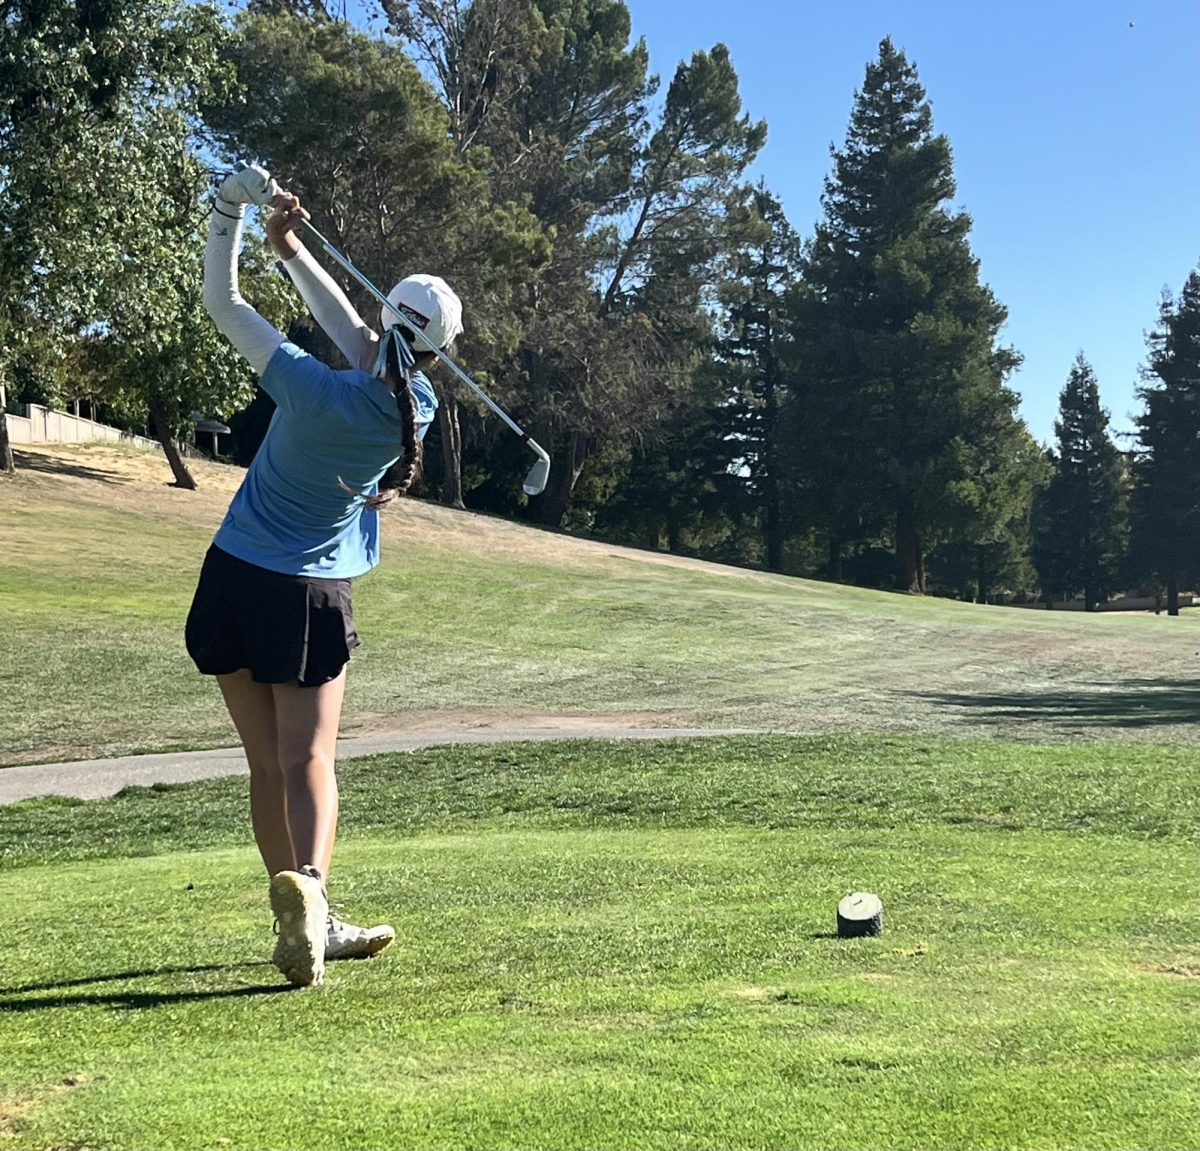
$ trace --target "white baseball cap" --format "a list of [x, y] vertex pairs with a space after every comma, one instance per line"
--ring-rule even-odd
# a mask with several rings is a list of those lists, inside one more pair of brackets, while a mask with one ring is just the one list
[[[381, 308], [381, 321], [384, 331], [395, 325], [402, 325], [419, 330], [440, 349], [445, 347], [463, 331], [461, 300], [442, 278], [424, 273], [407, 277], [396, 284], [388, 294], [389, 307]], [[428, 349], [418, 340], [414, 350], [419, 353]]]

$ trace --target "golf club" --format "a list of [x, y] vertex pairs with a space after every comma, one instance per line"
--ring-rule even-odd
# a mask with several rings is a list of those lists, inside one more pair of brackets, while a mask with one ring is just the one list
[[[425, 346], [453, 371], [456, 376], [473, 390], [539, 458], [522, 483], [523, 492], [531, 496], [540, 494], [548, 483], [550, 458], [547, 452], [535, 441], [455, 363], [416, 327], [412, 329]], [[392, 307], [388, 299], [346, 256], [333, 246], [308, 219], [300, 221], [318, 244], [385, 307]]]

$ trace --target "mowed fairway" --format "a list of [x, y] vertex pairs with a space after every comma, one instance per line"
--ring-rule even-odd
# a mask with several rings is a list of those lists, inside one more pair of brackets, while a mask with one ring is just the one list
[[[287, 991], [268, 962], [271, 939], [262, 874], [239, 829], [243, 784], [228, 779], [89, 802], [33, 801], [0, 810], [0, 837], [19, 847], [0, 881], [0, 918], [7, 942], [0, 993], [5, 1142], [22, 1147], [433, 1147], [1194, 1148], [1197, 1138], [1195, 816], [1197, 753], [863, 737], [745, 737], [673, 743], [505, 745], [358, 760], [343, 769], [346, 832], [337, 891], [359, 914], [393, 919], [400, 940], [373, 962], [333, 965], [321, 990]], [[878, 939], [840, 940], [833, 934], [836, 899], [859, 886], [885, 898], [886, 931]]]
[[[384, 564], [356, 585], [355, 608], [364, 642], [352, 664], [344, 731], [468, 722], [498, 723], [514, 715], [618, 715], [654, 725], [707, 724], [771, 729], [1001, 735], [1023, 739], [1117, 739], [1200, 743], [1200, 612], [1176, 620], [1148, 615], [1051, 613], [928, 600], [725, 568], [590, 542], [408, 501], [385, 518]], [[204, 550], [242, 473], [233, 468], [196, 464], [203, 491], [191, 494], [168, 487], [165, 463], [153, 454], [97, 447], [30, 449], [20, 457], [25, 469], [0, 500], [0, 679], [6, 705], [0, 713], [0, 765], [229, 744], [236, 739], [213, 686], [195, 673], [183, 648], [182, 627]]]
[[[398, 942], [374, 961], [331, 965], [324, 988], [291, 991], [273, 968], [265, 876], [250, 841], [243, 779], [131, 790], [101, 801], [32, 800], [0, 809], [0, 1148], [1180, 1148], [1200, 1145], [1198, 621], [976, 608], [723, 569], [600, 545], [411, 503], [387, 523], [387, 562], [355, 591], [366, 647], [354, 655], [347, 729], [501, 723], [511, 716], [609, 715], [635, 723], [724, 723], [808, 733], [649, 742], [509, 744], [377, 756], [342, 764], [343, 820], [332, 894], [357, 919], [395, 923]], [[162, 461], [103, 448], [26, 452], [26, 473], [0, 488], [0, 686], [0, 764], [233, 741], [212, 687], [191, 672], [178, 637], [199, 562], [237, 473], [205, 466], [196, 496], [166, 488]], [[850, 890], [877, 891], [886, 907], [879, 939], [837, 939], [835, 905]]]

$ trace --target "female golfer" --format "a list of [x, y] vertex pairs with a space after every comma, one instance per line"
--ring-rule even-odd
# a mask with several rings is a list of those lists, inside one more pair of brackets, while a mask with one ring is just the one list
[[[296, 197], [282, 190], [262, 168], [246, 167], [223, 180], [213, 208], [206, 246], [204, 304], [217, 327], [250, 363], [278, 410], [207, 554], [186, 625], [187, 650], [201, 672], [216, 677], [249, 761], [252, 829], [270, 879], [270, 899], [279, 932], [273, 961], [288, 980], [301, 986], [321, 983], [326, 959], [370, 956], [389, 944], [396, 933], [389, 927], [361, 929], [330, 915], [326, 888], [338, 817], [335, 751], [350, 651], [358, 644], [351, 609], [350, 581], [379, 563], [378, 507], [406, 491], [419, 469], [422, 436], [436, 412], [436, 396], [421, 371], [437, 358], [413, 347], [417, 326], [439, 347], [449, 347], [462, 329], [460, 300], [441, 278], [410, 276], [392, 288], [379, 336], [362, 321], [339, 288], [305, 251], [292, 231], [306, 215]], [[237, 274], [243, 214], [245, 204], [272, 205], [267, 237], [310, 308], [352, 366], [335, 371], [290, 343], [240, 296]]]

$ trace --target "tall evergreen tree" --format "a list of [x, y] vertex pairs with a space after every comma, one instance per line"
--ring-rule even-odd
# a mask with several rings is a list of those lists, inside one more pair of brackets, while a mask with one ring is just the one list
[[1082, 352], [1078, 354], [1060, 397], [1060, 413], [1055, 425], [1057, 448], [1050, 453], [1053, 474], [1035, 509], [1034, 562], [1048, 602], [1056, 597], [1071, 598], [1082, 592], [1088, 612], [1108, 598], [1117, 575], [1127, 536], [1127, 485], [1123, 460], [1108, 431], [1109, 412], [1101, 406], [1096, 376]]
[[732, 268], [725, 293], [728, 310], [719, 355], [727, 370], [731, 395], [726, 434], [736, 438], [751, 497], [762, 509], [766, 568], [777, 571], [783, 566], [785, 524], [783, 510], [784, 450], [781, 414], [787, 382], [787, 346], [791, 340], [786, 320], [787, 296], [796, 287], [802, 247], [777, 198], [761, 183], [748, 194], [746, 240], [732, 256]]
[[856, 98], [845, 146], [833, 152], [834, 169], [823, 194], [824, 213], [811, 246], [805, 277], [810, 290], [796, 316], [798, 342], [811, 388], [804, 403], [813, 438], [826, 445], [823, 485], [843, 521], [830, 527], [831, 538], [860, 538], [886, 515], [901, 588], [925, 591], [924, 548], [962, 519], [959, 486], [981, 468], [978, 455], [989, 447], [974, 434], [1000, 420], [1015, 425], [1017, 397], [1002, 384], [1019, 357], [996, 342], [1007, 313], [979, 278], [979, 266], [968, 245], [970, 217], [945, 205], [956, 192], [949, 141], [933, 131], [931, 109], [913, 64], [886, 38]]
[[1145, 407], [1137, 418], [1138, 446], [1135, 457], [1131, 548], [1135, 568], [1166, 583], [1169, 615], [1179, 615], [1179, 590], [1185, 581], [1200, 586], [1200, 270], [1190, 274], [1177, 301], [1167, 295], [1161, 303], [1159, 326], [1148, 336], [1148, 359], [1138, 393]]
[[998, 602], [1035, 593], [1039, 582], [1032, 561], [1034, 500], [1049, 481], [1052, 465], [1022, 422], [999, 421], [992, 433], [999, 442], [991, 442], [987, 429], [979, 429], [975, 440], [987, 443], [987, 450], [979, 453], [970, 479], [958, 486], [963, 518], [931, 548], [930, 573], [939, 588], [978, 602]]
[[635, 448], [629, 467], [611, 497], [597, 511], [593, 528], [602, 538], [657, 550], [665, 546], [670, 552], [729, 562], [761, 562], [760, 524], [744, 478], [739, 473], [739, 450], [729, 434], [730, 421], [726, 379], [714, 367], [700, 371], [697, 398], [680, 408], [660, 434]]
[[695, 332], [705, 313], [716, 250], [722, 246], [724, 201], [764, 141], [766, 127], [742, 113], [735, 69], [723, 44], [679, 64], [654, 125], [646, 117], [646, 103], [658, 80], [648, 76], [645, 45], [630, 42], [630, 16], [622, 0], [384, 0], [391, 29], [412, 45], [435, 75], [450, 116], [451, 133], [463, 154], [487, 173], [498, 196], [524, 197], [554, 238], [552, 261], [528, 291], [528, 335], [501, 378], [522, 386], [523, 395], [503, 399], [555, 457], [549, 487], [535, 503], [535, 514], [549, 524], [562, 522], [588, 459], [629, 456], [615, 445], [650, 436], [694, 384]]
[[562, 373], [551, 429], [562, 462], [541, 502], [540, 515], [545, 523], [559, 523], [571, 500], [575, 485], [596, 443], [651, 434], [694, 386], [696, 361], [714, 335], [708, 307], [717, 303], [710, 287], [726, 246], [726, 205], [746, 167], [751, 163], [765, 139], [765, 126], [742, 111], [737, 76], [724, 44], [680, 63], [671, 82], [657, 124], [636, 150], [627, 193], [610, 201], [591, 221], [602, 244], [588, 272], [589, 280], [601, 285], [596, 305], [586, 318], [591, 337], [572, 371]]

